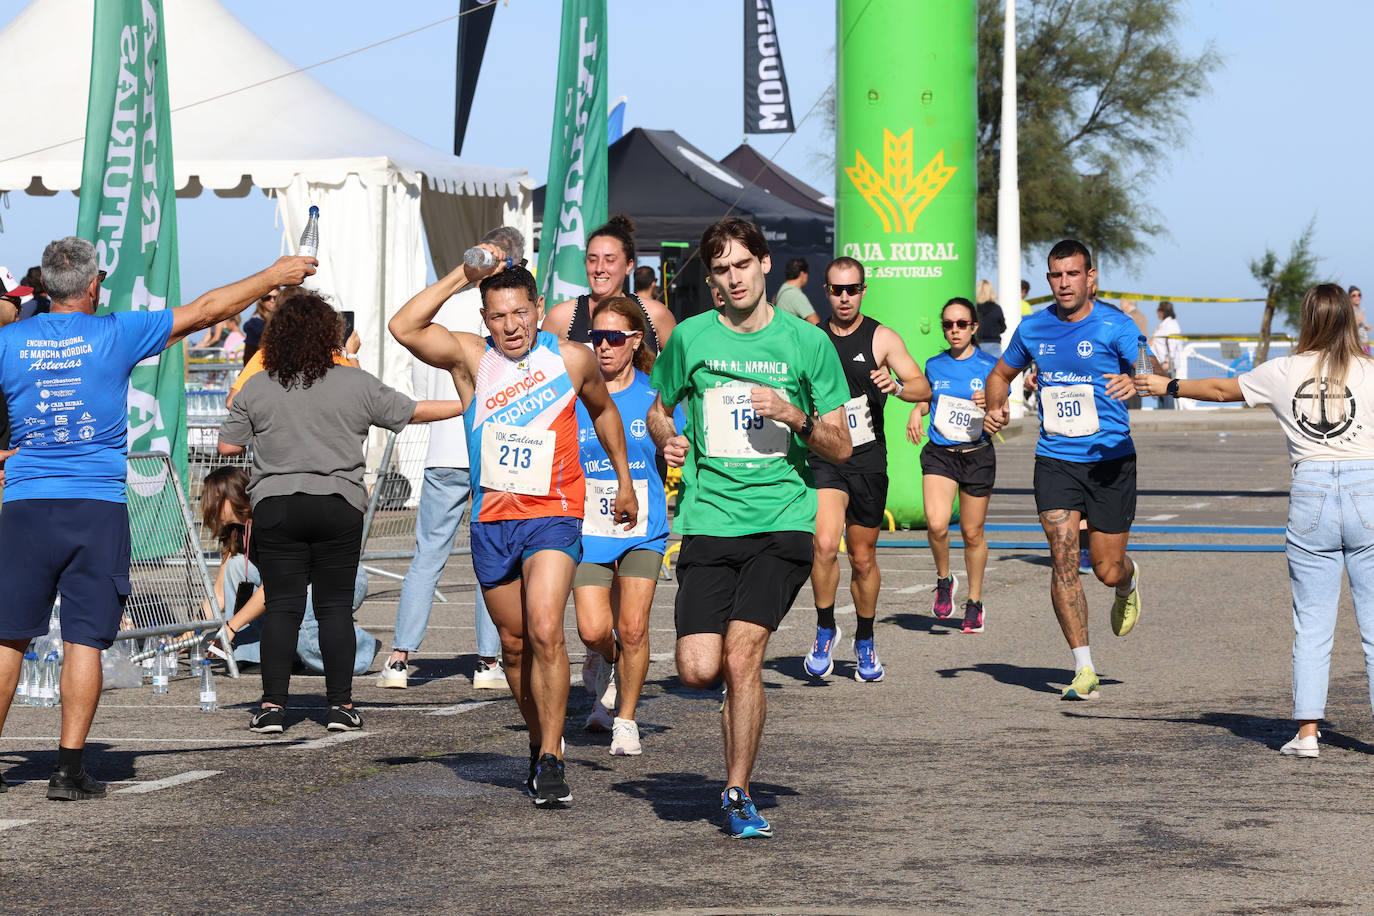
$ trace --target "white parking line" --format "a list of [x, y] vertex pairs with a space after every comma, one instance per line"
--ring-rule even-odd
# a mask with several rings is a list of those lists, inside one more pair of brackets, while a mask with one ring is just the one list
[[325, 737], [288, 746], [290, 750], [298, 752], [318, 749], [370, 736], [371, 733], [362, 731], [336, 733]]
[[208, 778], [222, 773], [222, 771], [194, 770], [185, 772], [161, 779], [145, 782], [139, 782], [122, 789], [116, 790], [116, 794], [136, 794], [152, 792], [178, 785]]
[[0, 831], [2, 831], [16, 827], [22, 826], [34, 822], [33, 819], [0, 819]]
[[454, 705], [433, 709], [425, 713], [425, 715], [434, 716], [451, 716], [458, 715], [485, 706], [492, 705], [499, 701], [491, 700], [484, 701], [467, 701]]

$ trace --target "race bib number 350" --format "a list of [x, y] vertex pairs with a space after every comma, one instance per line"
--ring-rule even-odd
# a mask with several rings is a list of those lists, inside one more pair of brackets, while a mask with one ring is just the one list
[[1046, 433], [1076, 438], [1093, 435], [1099, 431], [1099, 419], [1095, 404], [1093, 385], [1088, 384], [1043, 387], [1039, 390], [1042, 403], [1042, 427]]
[[648, 480], [633, 480], [633, 487], [638, 505], [638, 515], [633, 529], [625, 530], [623, 526], [614, 524], [614, 504], [619, 482], [612, 480], [602, 480], [587, 478], [584, 509], [583, 534], [589, 536], [620, 538], [635, 538], [645, 536], [647, 532], [648, 504]]
[[982, 437], [985, 411], [969, 400], [945, 394], [940, 394], [933, 421], [937, 431], [946, 439], [952, 442], [972, 442]]
[[483, 488], [525, 495], [546, 496], [550, 489], [556, 434], [549, 430], [534, 430], [489, 422], [483, 430], [480, 461], [481, 483]]
[[786, 456], [792, 432], [785, 424], [755, 414], [752, 406], [751, 385], [731, 385], [708, 389], [705, 393], [703, 408], [706, 452], [710, 457], [725, 458], [768, 458]]

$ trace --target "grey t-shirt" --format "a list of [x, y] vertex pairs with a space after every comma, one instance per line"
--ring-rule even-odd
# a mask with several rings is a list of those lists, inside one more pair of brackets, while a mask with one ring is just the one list
[[789, 283], [784, 283], [780, 288], [775, 298], [774, 306], [799, 318], [806, 319], [816, 313], [805, 293], [794, 285]]
[[220, 440], [230, 445], [253, 446], [252, 471], [249, 495], [254, 508], [264, 498], [293, 494], [340, 495], [360, 511], [366, 511], [367, 495], [363, 482], [365, 464], [363, 443], [371, 425], [399, 431], [410, 421], [417, 403], [361, 369], [336, 365], [306, 390], [298, 386], [287, 390], [264, 370], [249, 378], [233, 401], [229, 416], [220, 427]]

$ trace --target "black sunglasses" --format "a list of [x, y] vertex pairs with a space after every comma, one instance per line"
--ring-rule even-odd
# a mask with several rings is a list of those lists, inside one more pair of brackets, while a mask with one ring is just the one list
[[101, 283], [105, 282], [108, 273], [104, 270], [97, 270], [97, 280]]
[[858, 295], [866, 289], [866, 284], [860, 283], [853, 283], [849, 284], [826, 284], [826, 289], [829, 294], [835, 296], [839, 296], [845, 294], [852, 296]]
[[957, 319], [953, 320], [942, 320], [941, 324], [944, 330], [949, 330], [956, 328], [962, 330], [970, 327], [974, 322], [969, 319]]
[[624, 346], [630, 335], [640, 333], [636, 331], [628, 332], [617, 330], [590, 330], [589, 335], [590, 341], [594, 347], [607, 343], [614, 347]]

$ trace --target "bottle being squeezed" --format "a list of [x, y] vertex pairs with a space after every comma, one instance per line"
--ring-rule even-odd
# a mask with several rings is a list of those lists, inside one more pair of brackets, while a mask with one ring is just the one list
[[311, 206], [309, 210], [307, 223], [299, 242], [297, 254], [303, 257], [318, 258], [319, 236], [319, 207]]
[[[479, 246], [475, 246], [466, 250], [464, 254], [464, 262], [467, 266], [477, 269], [487, 268], [497, 263], [498, 257], [489, 250]], [[505, 264], [505, 269], [511, 269], [514, 265], [514, 259], [508, 257], [503, 259]]]

